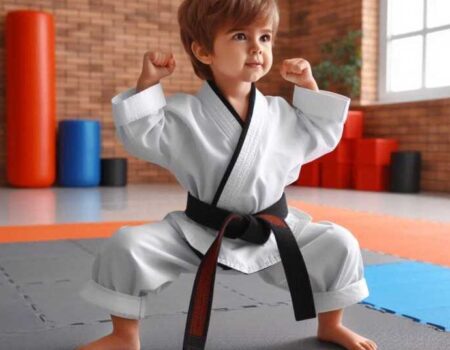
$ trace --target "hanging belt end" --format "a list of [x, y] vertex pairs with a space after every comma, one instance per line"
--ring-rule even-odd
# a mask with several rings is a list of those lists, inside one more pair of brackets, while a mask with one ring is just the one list
[[305, 310], [304, 306], [301, 310], [294, 310], [295, 317], [296, 321], [300, 321], [310, 319], [316, 318], [317, 316], [316, 311], [314, 305], [311, 306], [313, 307], [307, 308]]
[[205, 349], [206, 342], [206, 338], [204, 337], [200, 337], [191, 335], [187, 335], [184, 341], [183, 348], [183, 350], [201, 350]]

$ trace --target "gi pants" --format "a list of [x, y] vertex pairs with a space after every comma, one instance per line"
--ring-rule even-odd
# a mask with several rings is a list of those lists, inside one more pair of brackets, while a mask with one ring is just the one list
[[[161, 292], [182, 273], [196, 273], [200, 261], [186, 241], [170, 224], [168, 220], [164, 220], [139, 226], [121, 228], [103, 244], [95, 259], [92, 270], [92, 278], [81, 291], [81, 296], [86, 300], [106, 310], [113, 315], [131, 319], [144, 319], [152, 310], [152, 295]], [[309, 223], [297, 240], [309, 274], [317, 313], [345, 308], [366, 298], [369, 294], [364, 275], [363, 262], [358, 242], [348, 230], [334, 223], [323, 221], [316, 223]], [[279, 262], [254, 273], [267, 283], [288, 290], [283, 264]], [[218, 267], [216, 272], [220, 274], [222, 269]], [[191, 287], [185, 293], [191, 293]]]

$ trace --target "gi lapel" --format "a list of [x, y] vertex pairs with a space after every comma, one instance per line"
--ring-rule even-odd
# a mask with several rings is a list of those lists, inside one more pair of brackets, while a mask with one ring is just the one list
[[217, 88], [212, 86], [214, 82], [205, 82], [204, 84], [197, 94], [197, 97], [202, 103], [203, 108], [210, 119], [217, 125], [227, 138], [233, 145], [237, 142], [238, 137], [237, 134], [241, 132], [244, 124], [239, 117], [237, 119], [234, 110], [229, 104]]
[[240, 118], [234, 109], [221, 93], [217, 86], [213, 82], [209, 82], [210, 86], [216, 93], [227, 108], [243, 128], [241, 132], [239, 140], [217, 190], [213, 199], [212, 205], [231, 210], [236, 207], [236, 195], [242, 192], [248, 170], [251, 168], [256, 158], [255, 154], [257, 147], [263, 118], [267, 110], [267, 104], [262, 94], [256, 90], [255, 83], [252, 84], [249, 101], [247, 116], [245, 124]]

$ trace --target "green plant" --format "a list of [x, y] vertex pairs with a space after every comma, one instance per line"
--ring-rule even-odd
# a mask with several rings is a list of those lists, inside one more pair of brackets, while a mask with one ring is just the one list
[[329, 42], [321, 46], [322, 59], [321, 63], [313, 67], [314, 76], [320, 88], [325, 90], [329, 89], [351, 97], [358, 97], [360, 94], [360, 87], [361, 81], [360, 77], [361, 59], [361, 52], [358, 40], [362, 35], [361, 31], [350, 31], [346, 36], [339, 40], [334, 42]]

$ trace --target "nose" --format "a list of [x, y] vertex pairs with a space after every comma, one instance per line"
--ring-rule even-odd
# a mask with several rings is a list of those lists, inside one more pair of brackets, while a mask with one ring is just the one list
[[257, 41], [253, 41], [250, 50], [251, 55], [252, 54], [261, 54], [262, 52], [261, 46], [259, 42]]
[[251, 54], [261, 54], [262, 52], [263, 51], [259, 48], [255, 48], [257, 47], [251, 49]]

